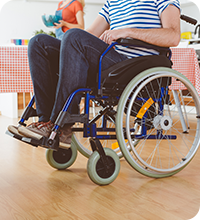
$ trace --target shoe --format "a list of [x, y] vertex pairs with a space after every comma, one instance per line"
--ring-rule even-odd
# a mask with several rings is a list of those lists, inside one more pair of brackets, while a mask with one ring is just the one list
[[[19, 127], [18, 129], [19, 133], [27, 137], [38, 139], [38, 140], [42, 138], [44, 136], [48, 138], [54, 126], [54, 124], [50, 121], [48, 122], [40, 122], [32, 123], [26, 127]], [[64, 125], [64, 127], [60, 129], [59, 130], [59, 137], [60, 147], [66, 148], [70, 148], [71, 144], [71, 140], [72, 132], [71, 125]]]
[[9, 125], [7, 129], [9, 132], [18, 137], [25, 137], [25, 136], [19, 133], [18, 128], [18, 127], [13, 125]]
[[71, 125], [64, 125], [63, 128], [60, 129], [59, 132], [60, 130], [59, 135], [60, 147], [63, 148], [61, 147], [66, 148], [70, 148], [71, 146], [72, 133], [72, 129]]
[[18, 128], [19, 133], [27, 137], [38, 139], [38, 140], [42, 138], [43, 136], [48, 137], [49, 137], [50, 134], [54, 125], [51, 121], [47, 122], [40, 122], [32, 123], [26, 127], [22, 126]]

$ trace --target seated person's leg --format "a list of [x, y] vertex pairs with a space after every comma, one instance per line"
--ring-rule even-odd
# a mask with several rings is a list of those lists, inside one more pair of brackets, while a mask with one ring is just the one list
[[[41, 45], [38, 50], [32, 49], [34, 50], [28, 53], [34, 58], [36, 53], [43, 53], [38, 59], [38, 62], [42, 64], [40, 65], [36, 62], [31, 63], [32, 68], [30, 68], [35, 90], [36, 97], [41, 94], [44, 99], [42, 103], [39, 97], [39, 109], [36, 110], [40, 115], [40, 122], [42, 117], [44, 117], [43, 122], [47, 121], [46, 114], [47, 113], [51, 112], [50, 121], [46, 123], [35, 124], [31, 125], [26, 128], [18, 129], [25, 135], [38, 138], [38, 134], [45, 136], [49, 136], [50, 132], [57, 117], [68, 97], [71, 93], [77, 89], [86, 87], [88, 76], [95, 82], [96, 78], [96, 74], [98, 71], [98, 64], [101, 53], [106, 49], [108, 45], [96, 37], [86, 32], [79, 29], [70, 29], [65, 34], [62, 40], [60, 50], [60, 65], [58, 83], [54, 74], [51, 73], [51, 64], [55, 62], [57, 66], [58, 57], [57, 53], [54, 54], [54, 50], [48, 54]], [[119, 54], [113, 49], [104, 57], [103, 62], [102, 69], [105, 69], [127, 58]], [[60, 137], [60, 142], [65, 142], [69, 145], [70, 138], [68, 138], [71, 133], [70, 125], [67, 124], [60, 130], [64, 137]], [[69, 113], [77, 113], [79, 98], [77, 98], [69, 110]], [[44, 106], [47, 101], [51, 103], [48, 107]], [[53, 96], [55, 93], [55, 86], [57, 82], [55, 100]], [[46, 80], [48, 81], [48, 86], [44, 85]], [[38, 108], [38, 102], [36, 98], [36, 108]], [[38, 83], [37, 76], [40, 79]], [[52, 100], [53, 102], [53, 111], [52, 108]], [[23, 132], [28, 130], [31, 132]], [[36, 74], [36, 69], [39, 69]], [[49, 77], [52, 79], [45, 79]], [[45, 89], [43, 92], [43, 85]], [[45, 118], [44, 116], [45, 111]]]
[[[103, 51], [107, 48], [107, 44], [96, 37], [82, 30], [78, 29], [71, 29], [65, 33], [61, 44], [60, 57], [60, 71], [56, 97], [54, 107], [51, 116], [51, 120], [54, 122], [67, 98], [72, 92], [80, 88], [86, 88], [88, 76], [93, 83], [97, 82], [96, 81], [96, 75], [98, 71], [99, 58]], [[127, 58], [119, 54], [113, 49], [103, 58], [102, 69], [106, 69], [112, 65], [121, 61]], [[77, 112], [72, 112], [72, 108], [68, 110], [72, 113], [76, 113]], [[74, 109], [76, 107], [73, 105]], [[74, 104], [77, 105], [78, 103]]]
[[58, 78], [59, 68], [60, 41], [48, 35], [40, 34], [31, 39], [28, 45], [28, 56], [30, 71], [34, 89], [35, 97], [36, 108], [37, 114], [39, 118], [39, 121], [31, 124], [24, 130], [19, 129], [19, 132], [27, 136], [31, 136], [32, 132], [33, 131], [45, 136], [49, 135], [53, 126], [53, 123], [49, 122], [51, 113], [54, 103], [55, 97]]
[[43, 35], [38, 35], [32, 38], [29, 43], [28, 48], [28, 56], [30, 71], [34, 89], [36, 106], [37, 113], [39, 117], [39, 121], [44, 122], [49, 121], [55, 98], [59, 69], [59, 61], [60, 45], [60, 41], [50, 36], [42, 34]]

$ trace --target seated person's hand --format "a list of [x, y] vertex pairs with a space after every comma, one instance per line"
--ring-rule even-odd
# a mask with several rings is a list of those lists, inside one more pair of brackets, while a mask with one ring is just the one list
[[100, 39], [104, 41], [106, 43], [110, 45], [113, 41], [115, 41], [120, 38], [126, 38], [124, 34], [125, 30], [119, 29], [121, 30], [106, 30], [100, 37]]

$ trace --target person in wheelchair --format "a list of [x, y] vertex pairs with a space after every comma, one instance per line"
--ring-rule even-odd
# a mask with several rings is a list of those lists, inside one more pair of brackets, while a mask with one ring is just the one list
[[[29, 137], [49, 136], [54, 125], [55, 121], [65, 102], [69, 95], [78, 88], [85, 88], [88, 82], [95, 85], [98, 69], [99, 57], [112, 42], [120, 38], [134, 38], [157, 46], [168, 47], [177, 46], [180, 39], [180, 5], [179, 0], [155, 0], [150, 2], [145, 0], [111, 0], [107, 0], [93, 23], [86, 31], [78, 29], [70, 29], [64, 35], [61, 41], [50, 36], [41, 34], [34, 37], [30, 40], [28, 47], [28, 55], [31, 75], [34, 89], [37, 114], [39, 117], [39, 121], [31, 124], [26, 127], [19, 127], [19, 133]], [[156, 55], [159, 53], [152, 49], [134, 48], [127, 46], [115, 46], [103, 57], [102, 70], [105, 70], [122, 61], [130, 59], [136, 59], [137, 57], [146, 56], [152, 57], [149, 64], [158, 62]], [[60, 130], [60, 145], [70, 145], [72, 132], [71, 129], [72, 124], [67, 122]], [[77, 114], [79, 110], [80, 97], [76, 97], [69, 109], [69, 113]], [[143, 67], [147, 69], [152, 65]], [[159, 64], [158, 65], [165, 66], [165, 64]]]

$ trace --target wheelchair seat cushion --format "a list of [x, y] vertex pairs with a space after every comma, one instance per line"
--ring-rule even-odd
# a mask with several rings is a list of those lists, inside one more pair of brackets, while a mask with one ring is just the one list
[[113, 86], [117, 83], [119, 86], [124, 87], [137, 75], [143, 71], [154, 67], [166, 67], [171, 68], [172, 64], [171, 60], [165, 56], [161, 55], [152, 55], [150, 56], [143, 56], [130, 59], [128, 59], [112, 66], [106, 70], [102, 71], [102, 86], [106, 88], [113, 88]]

